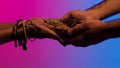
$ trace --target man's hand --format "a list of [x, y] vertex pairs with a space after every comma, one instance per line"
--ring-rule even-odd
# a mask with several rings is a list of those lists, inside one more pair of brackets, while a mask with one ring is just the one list
[[86, 11], [78, 10], [73, 10], [68, 12], [66, 14], [60, 18], [60, 20], [66, 23], [68, 23], [67, 20], [68, 22], [70, 18], [72, 18], [76, 19], [79, 23], [81, 20], [94, 19], [90, 13]]
[[104, 23], [97, 19], [91, 17], [93, 16], [89, 15], [90, 14], [85, 11], [75, 10], [73, 11], [71, 11], [69, 12], [60, 19], [62, 21], [66, 23], [70, 23], [69, 18], [71, 17], [76, 20], [77, 20], [76, 22], [72, 22], [72, 24], [76, 23], [77, 21], [77, 24], [68, 30], [68, 33], [73, 36], [68, 42], [68, 44], [71, 44], [75, 46], [82, 46], [84, 47], [89, 46], [89, 45], [98, 43], [106, 39], [107, 36], [102, 34], [105, 34], [103, 33], [106, 26], [106, 23]]
[[[71, 11], [67, 13], [61, 18], [60, 19], [63, 23], [73, 25], [68, 31], [68, 33], [71, 37], [71, 40], [67, 41], [69, 45], [69, 43], [70, 43], [74, 45], [75, 46], [81, 46], [79, 45], [84, 46], [86, 46], [90, 44], [89, 42], [85, 42], [86, 40], [90, 41], [88, 40], [93, 41], [89, 39], [92, 39], [92, 36], [93, 38], [96, 32], [96, 31], [100, 31], [96, 29], [101, 28], [102, 27], [106, 24], [94, 18], [92, 18], [92, 16], [88, 13], [86, 11], [76, 10], [73, 11]], [[71, 19], [72, 17], [72, 21]], [[89, 36], [90, 34], [90, 38]]]
[[79, 24], [80, 28], [82, 26], [87, 26], [85, 27], [89, 29], [87, 30], [81, 34], [79, 34], [79, 35], [74, 37], [69, 40], [69, 43], [75, 46], [80, 46], [84, 47], [88, 46], [92, 44], [96, 44], [105, 40], [109, 38], [110, 38], [110, 34], [108, 33], [111, 33], [107, 30], [109, 30], [108, 25], [107, 23], [102, 22], [98, 20], [90, 20], [86, 21], [82, 21], [85, 22], [83, 24]]
[[[75, 35], [77, 31], [77, 33], [81, 33], [87, 30], [88, 28], [87, 27], [82, 25], [82, 26], [79, 24], [84, 24], [84, 21], [94, 20], [98, 20], [93, 18], [92, 17], [89, 13], [85, 12], [87, 11], [76, 10], [72, 10], [74, 11], [70, 11], [64, 15], [64, 16], [60, 18], [60, 22], [61, 21], [66, 24], [68, 24], [69, 27], [73, 27], [71, 28], [70, 32], [69, 30], [68, 33], [71, 34], [71, 31], [72, 30], [73, 33], [74, 31]], [[78, 32], [78, 30], [79, 30], [79, 31]]]

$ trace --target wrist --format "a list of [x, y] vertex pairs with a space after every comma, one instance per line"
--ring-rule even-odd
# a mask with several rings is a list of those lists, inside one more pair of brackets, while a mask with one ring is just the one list
[[109, 36], [107, 37], [112, 38], [119, 37], [120, 35], [120, 23], [116, 22], [112, 23], [114, 22], [110, 22], [106, 23], [104, 34], [105, 32], [106, 36]]
[[97, 10], [94, 10], [90, 9], [92, 10], [87, 10], [85, 11], [86, 13], [87, 18], [92, 19], [101, 19], [103, 17], [99, 14], [101, 13]]

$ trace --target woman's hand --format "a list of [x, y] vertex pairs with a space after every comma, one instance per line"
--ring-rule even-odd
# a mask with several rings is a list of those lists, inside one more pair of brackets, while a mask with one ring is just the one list
[[[42, 38], [43, 37], [43, 38], [52, 38], [52, 39], [57, 39], [61, 44], [64, 44], [64, 42], [61, 37], [55, 31], [52, 30], [54, 27], [53, 25], [49, 25], [49, 24], [47, 24], [44, 19], [40, 19], [40, 18], [33, 18], [29, 20], [32, 21], [32, 23], [37, 27], [38, 30], [40, 30], [40, 31], [38, 31], [39, 34], [38, 35], [38, 38]], [[40, 33], [39, 33], [40, 32]], [[41, 33], [42, 32], [42, 33]]]

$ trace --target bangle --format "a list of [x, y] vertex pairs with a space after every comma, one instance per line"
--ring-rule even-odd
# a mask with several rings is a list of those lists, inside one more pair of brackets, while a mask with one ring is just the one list
[[15, 43], [15, 47], [19, 46], [17, 45], [22, 46], [23, 50], [27, 50], [26, 44], [27, 42], [27, 38], [25, 25], [25, 21], [20, 20], [19, 19], [15, 25], [14, 24], [13, 30], [13, 34]]
[[[22, 46], [23, 50], [27, 50], [27, 46], [26, 46], [28, 38], [30, 37], [34, 37], [33, 36], [36, 38], [36, 34], [37, 34], [36, 30], [36, 26], [34, 25], [33, 24], [30, 20], [24, 21], [26, 20], [18, 20], [16, 24], [14, 25], [13, 30], [13, 35], [15, 47], [20, 46]], [[32, 34], [31, 35], [31, 33], [32, 33]], [[33, 35], [33, 33], [34, 33], [34, 34]]]

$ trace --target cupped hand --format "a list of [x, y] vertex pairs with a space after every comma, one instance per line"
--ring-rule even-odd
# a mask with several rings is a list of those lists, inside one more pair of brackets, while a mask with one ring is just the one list
[[71, 44], [75, 46], [84, 46], [82, 47], [88, 46], [92, 44], [95, 44], [100, 42], [106, 39], [107, 36], [102, 34], [104, 33], [102, 32], [106, 31], [103, 29], [107, 28], [105, 27], [106, 25], [105, 23], [97, 19], [91, 17], [93, 16], [88, 13], [89, 12], [78, 10], [72, 10], [74, 11], [70, 11], [67, 13], [62, 17], [60, 19], [63, 23], [72, 25], [72, 27], [68, 30], [68, 34], [72, 36], [70, 40], [66, 41], [69, 43], [67, 44]]
[[82, 21], [85, 22], [83, 24], [79, 24], [80, 28], [82, 26], [84, 26], [89, 29], [87, 30], [81, 34], [78, 35], [70, 39], [68, 44], [73, 44], [71, 45], [78, 46], [85, 47], [90, 45], [99, 43], [109, 38], [109, 34], [107, 32], [107, 24], [99, 20], [90, 20], [86, 21]]
[[[71, 29], [72, 31], [68, 31], [70, 35], [71, 33], [72, 32], [75, 34], [80, 33], [82, 33], [88, 29], [86, 26], [82, 26], [79, 24], [84, 24], [84, 21], [95, 20], [97, 19], [92, 18], [92, 15], [86, 11], [78, 10], [73, 10], [71, 11], [70, 11], [60, 18], [60, 22], [61, 21], [66, 24], [70, 27], [71, 27]], [[76, 33], [76, 32], [77, 32], [78, 33]]]
[[[53, 29], [54, 26], [50, 25], [46, 23], [45, 24], [45, 19], [37, 18], [33, 18], [29, 20], [33, 22], [32, 23], [36, 26], [39, 31], [36, 31], [39, 33], [38, 36], [39, 34], [38, 38], [41, 38], [43, 36], [45, 38], [49, 38], [56, 39], [62, 44], [64, 44], [64, 42], [60, 36], [55, 32], [52, 30], [50, 29]], [[41, 34], [42, 34], [42, 35], [41, 36]]]

